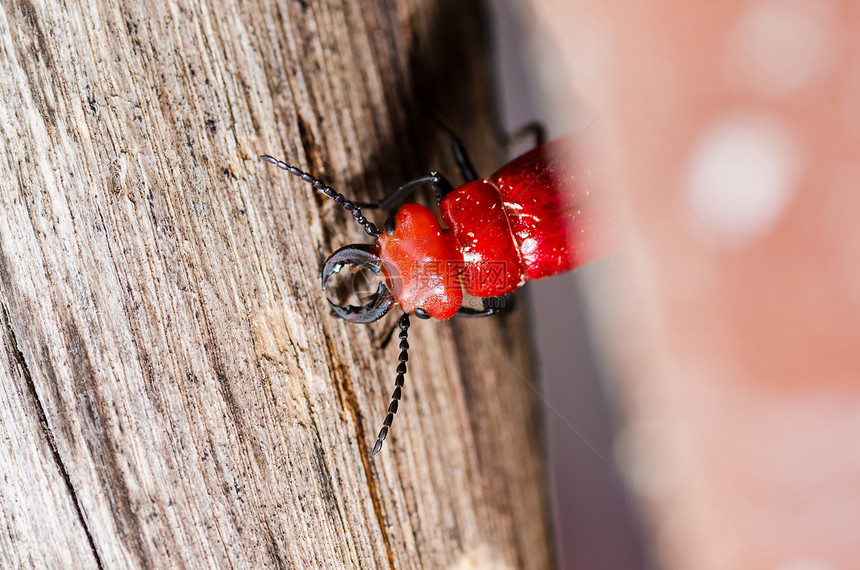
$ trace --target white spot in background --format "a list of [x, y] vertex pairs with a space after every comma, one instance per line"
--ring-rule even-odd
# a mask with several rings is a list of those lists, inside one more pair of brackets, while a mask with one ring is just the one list
[[800, 169], [799, 154], [794, 139], [783, 124], [765, 116], [749, 114], [733, 116], [723, 119], [703, 132], [694, 147], [689, 161], [685, 190], [692, 210], [723, 245], [743, 246], [767, 233], [776, 223], [798, 186]]
[[740, 80], [763, 97], [776, 98], [803, 86], [815, 75], [835, 60], [834, 40], [837, 36], [836, 16], [833, 4], [828, 0], [766, 0], [752, 4], [727, 37], [727, 51], [724, 63], [726, 76]]

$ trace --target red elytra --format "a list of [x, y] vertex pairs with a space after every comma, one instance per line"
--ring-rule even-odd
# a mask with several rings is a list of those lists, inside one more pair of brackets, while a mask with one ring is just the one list
[[[447, 319], [453, 316], [488, 316], [503, 308], [504, 302], [493, 304], [486, 301], [502, 300], [530, 279], [538, 279], [569, 271], [597, 257], [608, 248], [597, 206], [590, 192], [591, 173], [577, 162], [575, 137], [563, 138], [538, 147], [513, 160], [485, 180], [470, 175], [473, 171], [459, 141], [448, 131], [461, 170], [473, 180], [455, 189], [437, 173], [407, 183], [381, 203], [367, 206], [379, 208], [423, 184], [430, 184], [440, 197], [439, 210], [441, 222], [430, 208], [412, 203], [403, 205], [381, 231], [362, 215], [360, 206], [309, 174], [267, 155], [261, 158], [312, 184], [316, 189], [348, 210], [376, 241], [373, 245], [356, 244], [340, 248], [327, 259], [322, 270], [323, 290], [329, 277], [347, 265], [371, 268], [381, 279], [376, 293], [364, 306], [340, 306], [328, 301], [336, 315], [351, 322], [368, 323], [379, 319], [396, 303], [404, 312], [399, 321], [400, 352], [394, 391], [389, 408], [371, 455], [379, 453], [396, 413], [407, 368], [409, 315]], [[464, 293], [483, 299], [483, 311], [463, 306]]]
[[497, 297], [518, 289], [529, 279], [538, 279], [571, 270], [595, 258], [599, 253], [594, 214], [589, 207], [590, 172], [577, 164], [573, 151], [575, 138], [569, 137], [540, 146], [515, 159], [488, 178], [469, 182], [445, 195], [438, 206], [445, 229], [431, 210], [419, 204], [405, 204], [396, 213], [393, 235], [383, 232], [377, 238], [378, 253], [382, 263], [382, 275], [395, 300], [407, 314], [420, 308], [432, 318], [447, 319], [457, 314], [463, 299], [463, 291], [475, 297]]

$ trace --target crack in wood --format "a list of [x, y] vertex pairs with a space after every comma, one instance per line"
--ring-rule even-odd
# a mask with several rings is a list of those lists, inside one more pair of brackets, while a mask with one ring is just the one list
[[382, 503], [377, 484], [371, 464], [373, 460], [370, 455], [370, 450], [367, 445], [367, 435], [364, 429], [363, 416], [349, 376], [345, 371], [342, 375], [343, 380], [338, 385], [343, 391], [345, 396], [344, 401], [348, 410], [351, 414], [356, 431], [356, 436], [359, 449], [359, 454], [362, 464], [369, 495], [373, 506], [375, 517], [381, 533], [390, 568], [396, 568], [392, 547], [385, 523], [385, 518], [382, 507]]
[[87, 539], [97, 566], [101, 570], [103, 566], [100, 556], [82, 510], [81, 505], [65, 465], [59, 453], [54, 435], [49, 426], [44, 408], [37, 391], [26, 360], [18, 345], [16, 335], [12, 326], [7, 308], [4, 304], [0, 304], [3, 314], [3, 318], [8, 338], [16, 360], [22, 371], [30, 397], [37, 412], [39, 422], [51, 451], [53, 459], [70, 495], [79, 520]]

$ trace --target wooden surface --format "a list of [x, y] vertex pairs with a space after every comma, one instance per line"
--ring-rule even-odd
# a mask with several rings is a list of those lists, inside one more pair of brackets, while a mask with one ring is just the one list
[[552, 563], [524, 314], [454, 323], [414, 322], [404, 400], [382, 454], [368, 457], [393, 385], [396, 349], [374, 350], [389, 321], [368, 327], [340, 322], [328, 311], [317, 279], [321, 263], [335, 247], [366, 239], [358, 225], [302, 183], [259, 161], [258, 154], [270, 153], [315, 172], [348, 196], [367, 201], [430, 169], [451, 169], [443, 139], [420, 114], [418, 101], [445, 116], [475, 152], [479, 169], [487, 174], [502, 161], [492, 111], [492, 91], [480, 9], [462, 2], [391, 1], [146, 3], [146, 8], [100, 0], [65, 5], [19, 0], [0, 7], [0, 379], [0, 567], [130, 568], [141, 567], [548, 568]]

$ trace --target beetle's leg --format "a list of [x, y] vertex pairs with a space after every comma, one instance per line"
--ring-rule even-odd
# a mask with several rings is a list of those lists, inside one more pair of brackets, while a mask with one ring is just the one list
[[439, 200], [452, 191], [453, 187], [449, 181], [441, 174], [434, 172], [426, 176], [408, 182], [394, 191], [378, 203], [366, 203], [356, 202], [355, 204], [362, 208], [372, 208], [384, 210], [391, 210], [393, 205], [396, 204], [409, 194], [416, 191], [419, 187], [425, 184], [429, 185], [433, 190]]
[[447, 135], [455, 161], [462, 176], [468, 182], [476, 180], [479, 178], [462, 142], [457, 136], [446, 124], [433, 114], [427, 113], [430, 119]]
[[473, 181], [479, 178], [470, 159], [469, 158], [464, 146], [457, 136], [446, 126], [440, 122], [441, 127], [449, 137], [449, 140], [454, 157], [461, 174], [466, 181]]
[[377, 350], [384, 350], [390, 343], [393, 337], [394, 332], [399, 326], [399, 319], [391, 326], [385, 334], [381, 336], [381, 342], [375, 344], [374, 348]]
[[482, 302], [483, 310], [478, 310], [467, 307], [461, 307], [454, 316], [467, 317], [483, 317], [488, 316], [502, 312], [512, 310], [514, 306], [514, 300], [513, 293], [508, 293], [504, 295], [495, 297], [482, 298]]
[[543, 124], [537, 121], [533, 121], [525, 125], [518, 130], [507, 137], [506, 144], [509, 147], [517, 143], [527, 137], [533, 137], [535, 147], [543, 145], [546, 140], [546, 130]]

